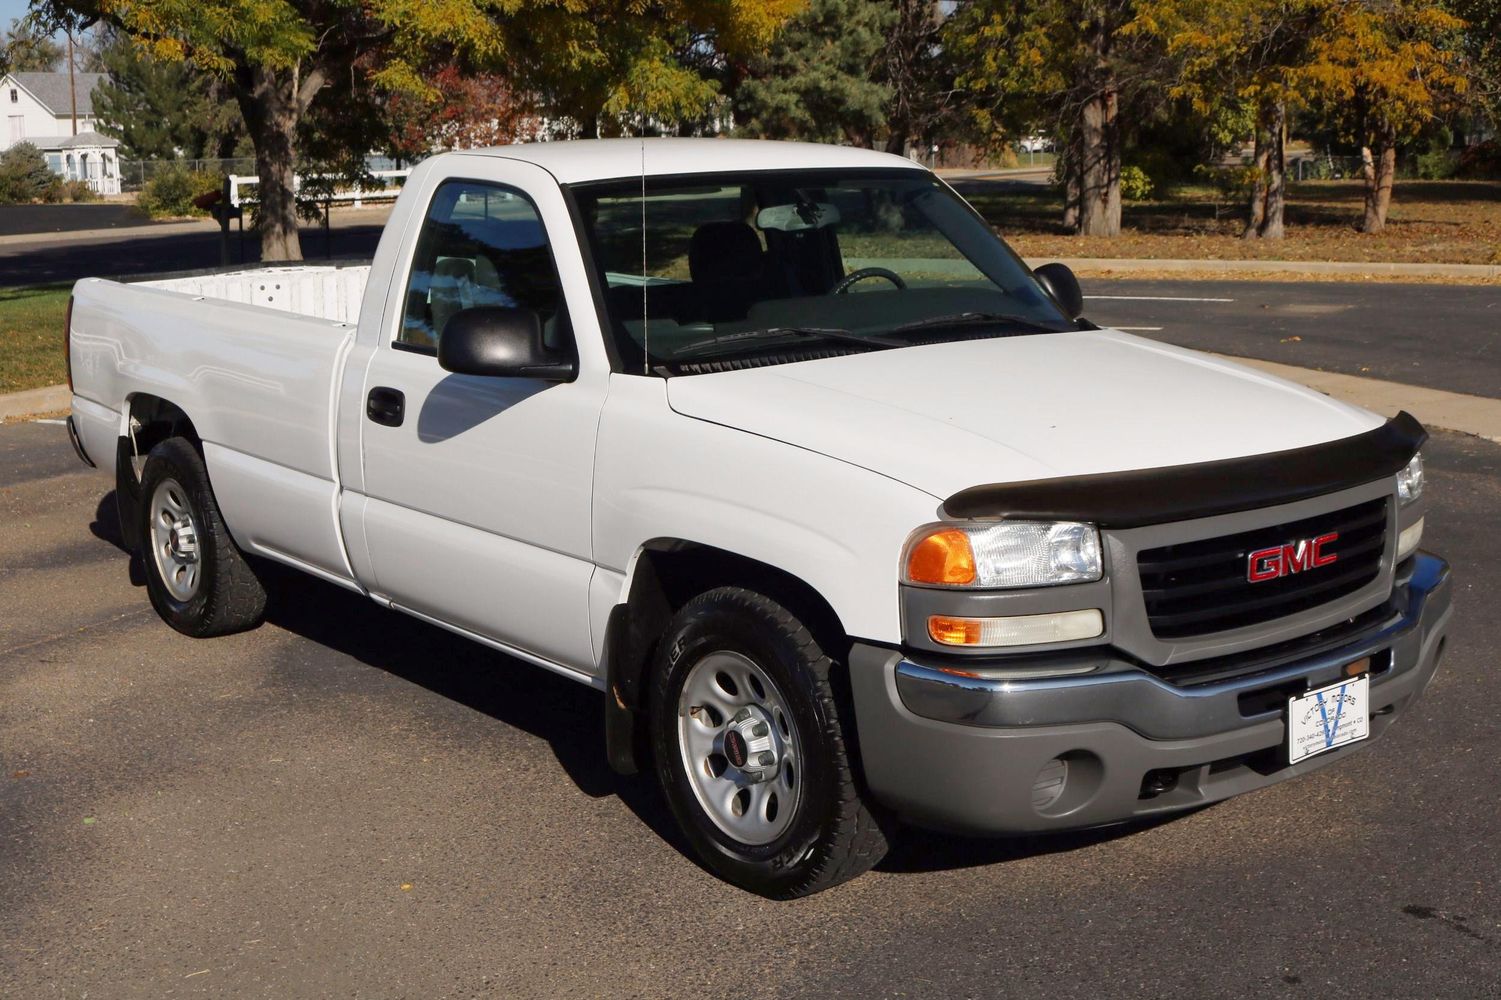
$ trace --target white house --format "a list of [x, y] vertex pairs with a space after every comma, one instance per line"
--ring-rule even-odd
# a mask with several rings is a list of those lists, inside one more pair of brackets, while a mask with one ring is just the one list
[[19, 142], [29, 142], [43, 153], [54, 172], [69, 180], [84, 179], [92, 189], [103, 194], [120, 193], [118, 140], [95, 131], [97, 122], [92, 99], [95, 88], [107, 78], [103, 73], [76, 73], [71, 83], [67, 72], [17, 72], [0, 77], [0, 115], [6, 119], [0, 134], [0, 152]]

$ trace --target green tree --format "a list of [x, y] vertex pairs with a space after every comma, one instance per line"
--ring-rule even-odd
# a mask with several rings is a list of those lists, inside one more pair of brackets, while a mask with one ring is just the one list
[[1447, 0], [1446, 9], [1465, 23], [1462, 32], [1462, 53], [1464, 70], [1469, 81], [1469, 90], [1467, 96], [1468, 111], [1478, 118], [1488, 121], [1493, 132], [1501, 130], [1501, 0]]
[[60, 186], [59, 178], [51, 171], [42, 153], [31, 143], [21, 142], [13, 145], [0, 155], [0, 204], [13, 203], [25, 203], [40, 200], [55, 200]]
[[891, 3], [871, 0], [812, 0], [807, 9], [792, 18], [767, 53], [751, 59], [736, 95], [736, 117], [740, 127], [749, 135], [784, 139], [793, 138], [871, 146], [887, 123], [886, 110], [893, 88], [878, 80], [889, 34], [896, 24], [898, 11]]
[[0, 33], [0, 76], [13, 72], [46, 72], [55, 70], [64, 57], [64, 48], [46, 34], [40, 32], [29, 19], [19, 20], [12, 19], [8, 30]]
[[1153, 34], [1135, 30], [1136, 0], [1036, 0], [1027, 4], [1008, 0], [977, 0], [961, 6], [943, 30], [944, 50], [958, 66], [956, 82], [967, 104], [972, 124], [982, 139], [996, 145], [1018, 130], [1046, 123], [1061, 137], [1061, 172], [1065, 187], [1064, 224], [1081, 234], [1111, 236], [1119, 233], [1121, 214], [1120, 178], [1123, 147], [1133, 127], [1161, 97], [1160, 45]]
[[1395, 177], [1396, 152], [1399, 142], [1413, 137], [1453, 107], [1466, 92], [1469, 84], [1462, 56], [1464, 22], [1451, 13], [1424, 0], [1322, 0], [1309, 45], [1309, 60], [1297, 77], [1319, 109], [1342, 134], [1361, 148], [1365, 186], [1365, 207], [1360, 229], [1369, 234], [1384, 230]]
[[104, 133], [121, 139], [124, 156], [136, 158], [169, 159], [179, 155], [194, 158], [235, 156], [245, 135], [239, 109], [219, 78], [196, 69], [190, 62], [155, 59], [143, 45], [122, 34], [114, 34], [98, 47], [99, 58], [109, 79], [95, 90], [93, 100]]
[[926, 145], [952, 130], [955, 92], [953, 62], [943, 49], [942, 35], [947, 16], [944, 5], [934, 0], [887, 0], [895, 6], [895, 20], [889, 32], [878, 79], [885, 84], [889, 92], [885, 111], [887, 152], [903, 154], [914, 141]]

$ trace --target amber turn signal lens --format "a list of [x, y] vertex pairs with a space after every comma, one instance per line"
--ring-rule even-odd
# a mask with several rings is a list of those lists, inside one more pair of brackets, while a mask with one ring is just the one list
[[910, 582], [943, 585], [968, 585], [976, 581], [975, 559], [967, 534], [957, 529], [941, 529], [919, 540], [910, 550], [907, 562], [907, 577]]
[[936, 642], [945, 645], [962, 646], [979, 644], [981, 635], [981, 623], [973, 619], [954, 618], [942, 616], [931, 616], [928, 621], [930, 637]]

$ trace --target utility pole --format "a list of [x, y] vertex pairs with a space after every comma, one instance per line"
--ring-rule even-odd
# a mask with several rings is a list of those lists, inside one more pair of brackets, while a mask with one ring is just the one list
[[70, 85], [70, 108], [72, 133], [75, 137], [78, 133], [76, 91], [74, 60], [74, 46], [72, 33], [70, 28], [67, 32], [68, 50], [68, 69]]

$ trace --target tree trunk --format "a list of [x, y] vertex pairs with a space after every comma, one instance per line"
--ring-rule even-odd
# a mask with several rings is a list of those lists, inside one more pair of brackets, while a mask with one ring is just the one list
[[1117, 135], [1117, 93], [1111, 81], [1103, 86], [1084, 103], [1080, 121], [1080, 208], [1078, 234], [1093, 236], [1115, 236], [1119, 234], [1121, 218], [1120, 177], [1120, 150]]
[[1269, 148], [1266, 167], [1265, 194], [1263, 217], [1259, 225], [1258, 234], [1263, 239], [1284, 239], [1284, 221], [1287, 180], [1286, 157], [1286, 105], [1279, 102], [1272, 106], [1268, 132]]
[[1363, 173], [1365, 181], [1365, 209], [1361, 232], [1376, 235], [1384, 230], [1394, 181], [1396, 148], [1395, 136], [1390, 129], [1383, 129], [1377, 133], [1375, 151], [1370, 147], [1362, 147]]
[[257, 173], [257, 225], [261, 240], [262, 261], [301, 261], [295, 188], [296, 130], [304, 112], [327, 79], [319, 68], [303, 76], [295, 70], [255, 67], [242, 67], [236, 74], [234, 92], [254, 148]]
[[1268, 166], [1270, 147], [1263, 121], [1265, 114], [1264, 110], [1258, 113], [1255, 131], [1253, 161], [1254, 175], [1249, 202], [1247, 224], [1242, 235], [1244, 239], [1253, 239], [1258, 235], [1265, 217], [1267, 192]]
[[1070, 136], [1068, 140], [1061, 148], [1062, 163], [1058, 167], [1064, 188], [1064, 201], [1062, 223], [1065, 229], [1077, 231], [1079, 225], [1081, 192], [1080, 157], [1077, 134]]

